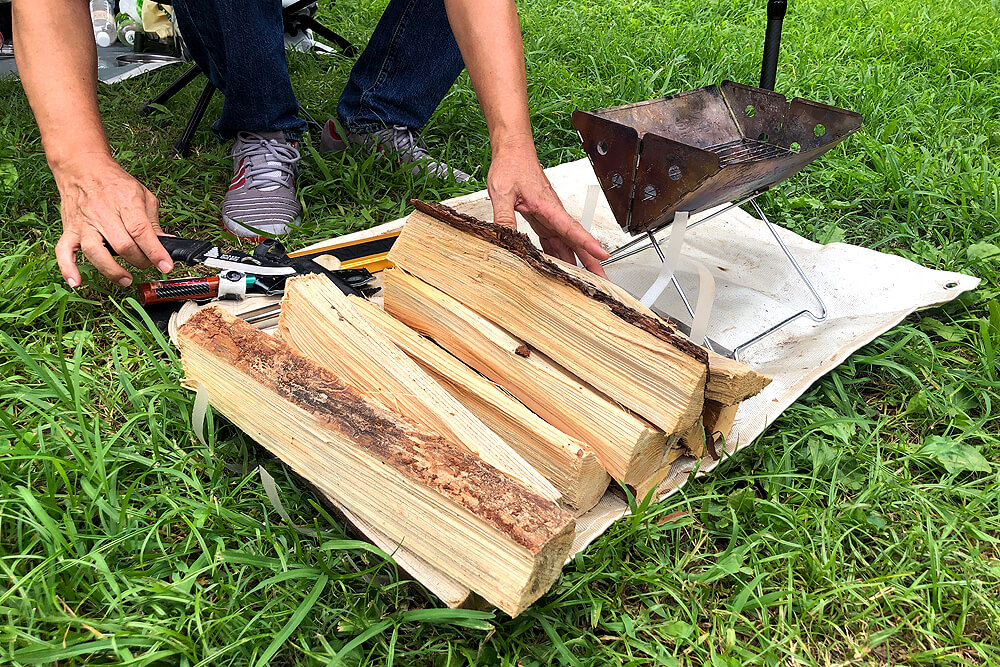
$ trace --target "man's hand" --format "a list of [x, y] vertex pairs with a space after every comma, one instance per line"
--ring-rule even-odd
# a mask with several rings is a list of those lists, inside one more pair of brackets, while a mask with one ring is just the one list
[[128, 286], [132, 281], [131, 274], [114, 260], [105, 245], [105, 240], [122, 257], [136, 268], [143, 269], [154, 265], [165, 273], [173, 268], [173, 262], [156, 237], [161, 233], [158, 221], [158, 201], [154, 195], [126, 172], [107, 154], [85, 156], [54, 171], [61, 198], [63, 233], [56, 247], [56, 256], [63, 277], [71, 287], [80, 286], [81, 278], [76, 263], [76, 251], [82, 250], [87, 259], [105, 276], [119, 285]]
[[544, 251], [572, 263], [579, 257], [584, 266], [597, 275], [606, 276], [599, 262], [608, 256], [599, 243], [566, 212], [539, 165], [533, 143], [529, 115], [523, 50], [517, 13], [513, 0], [445, 0], [447, 14], [489, 128], [493, 158], [487, 180], [487, 186], [493, 205], [495, 222], [515, 227], [514, 211], [521, 212], [539, 236]]
[[538, 162], [534, 146], [529, 135], [523, 143], [509, 142], [496, 146], [487, 180], [487, 187], [493, 206], [495, 222], [510, 227], [516, 227], [514, 211], [521, 213], [539, 236], [542, 248], [547, 253], [573, 264], [579, 258], [584, 267], [599, 276], [607, 277], [599, 261], [610, 257], [595, 238], [585, 230], [582, 225], [566, 212]]
[[69, 285], [76, 288], [82, 282], [74, 257], [79, 248], [106, 277], [125, 287], [131, 283], [131, 274], [114, 261], [104, 245], [105, 240], [125, 259], [141, 269], [155, 264], [161, 271], [171, 270], [173, 263], [155, 236], [159, 233], [157, 200], [149, 191], [121, 169], [111, 156], [97, 107], [97, 57], [88, 4], [80, 0], [14, 0], [13, 7], [14, 31], [18, 37], [17, 64], [21, 80], [38, 123], [46, 156], [60, 192], [64, 232], [55, 249], [61, 273]]

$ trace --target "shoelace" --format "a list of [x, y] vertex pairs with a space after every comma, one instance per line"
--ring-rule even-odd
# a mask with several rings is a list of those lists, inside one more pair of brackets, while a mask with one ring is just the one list
[[424, 145], [411, 128], [401, 125], [393, 125], [374, 132], [378, 144], [386, 144], [391, 149], [410, 160], [415, 161], [430, 157]]
[[[253, 132], [241, 132], [239, 136], [239, 148], [232, 151], [232, 158], [236, 160], [251, 158], [245, 162], [248, 166], [244, 174], [248, 188], [259, 189], [267, 185], [280, 186], [285, 185], [286, 179], [294, 177], [294, 166], [301, 157], [300, 151], [289, 143], [263, 137]], [[265, 158], [260, 161], [254, 158]]]

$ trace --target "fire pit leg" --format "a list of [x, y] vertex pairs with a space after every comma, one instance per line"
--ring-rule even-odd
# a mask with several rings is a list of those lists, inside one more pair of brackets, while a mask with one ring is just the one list
[[818, 314], [809, 309], [804, 309], [784, 319], [763, 332], [735, 347], [733, 353], [733, 358], [739, 361], [744, 350], [769, 335], [802, 316], [806, 316], [817, 322], [822, 322], [827, 318], [828, 312], [824, 301], [779, 234], [775, 225], [769, 220], [764, 212], [755, 201], [751, 201], [752, 205], [760, 219], [764, 222], [801, 279], [805, 284], [819, 306]]
[[[697, 318], [698, 307], [693, 307], [675, 274], [678, 263], [684, 259], [680, 257], [680, 250], [686, 230], [705, 222], [737, 206], [749, 203], [760, 220], [764, 222], [788, 260], [817, 303], [819, 312], [806, 308], [788, 317], [735, 347], [730, 356], [739, 361], [742, 353], [748, 348], [796, 319], [804, 316], [820, 323], [827, 318], [827, 309], [824, 301], [792, 253], [780, 236], [775, 225], [769, 219], [754, 199], [763, 192], [756, 192], [743, 200], [731, 204], [705, 217], [688, 224], [687, 214], [679, 212], [671, 229], [671, 235], [667, 243], [667, 250], [661, 249], [661, 240], [657, 239], [654, 230], [636, 238], [615, 250], [609, 259], [601, 263], [605, 266], [642, 252], [651, 247], [655, 250], [664, 267], [654, 282], [640, 300], [650, 307], [659, 297], [669, 284], [674, 287], [690, 317], [701, 321], [705, 318]], [[711, 351], [717, 351], [718, 344], [705, 337], [705, 344]], [[703, 280], [698, 297], [705, 288]], [[680, 229], [680, 235], [675, 234]]]

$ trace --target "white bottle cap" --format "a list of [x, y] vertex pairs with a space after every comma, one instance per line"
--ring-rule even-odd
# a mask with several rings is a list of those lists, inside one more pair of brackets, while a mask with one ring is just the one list
[[98, 46], [103, 47], [109, 47], [111, 44], [111, 36], [107, 33], [101, 32], [96, 35], [96, 41]]

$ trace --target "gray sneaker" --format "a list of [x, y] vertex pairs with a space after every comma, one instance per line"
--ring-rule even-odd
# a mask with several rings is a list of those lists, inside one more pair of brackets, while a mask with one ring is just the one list
[[236, 236], [253, 240], [262, 240], [261, 232], [271, 236], [284, 235], [301, 222], [301, 206], [296, 195], [295, 183], [300, 152], [296, 142], [287, 140], [281, 131], [269, 132], [239, 132], [234, 142], [231, 155], [234, 162], [234, 175], [223, 201], [222, 211], [224, 228]]
[[401, 125], [393, 125], [371, 132], [347, 133], [345, 138], [339, 136], [333, 121], [328, 121], [322, 133], [320, 147], [320, 152], [331, 152], [342, 151], [351, 146], [375, 152], [393, 155], [399, 164], [413, 164], [412, 174], [417, 175], [424, 171], [432, 175], [445, 179], [453, 175], [456, 181], [463, 182], [472, 179], [470, 175], [432, 158], [415, 130]]

